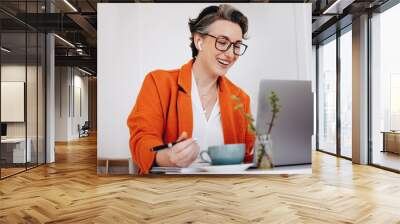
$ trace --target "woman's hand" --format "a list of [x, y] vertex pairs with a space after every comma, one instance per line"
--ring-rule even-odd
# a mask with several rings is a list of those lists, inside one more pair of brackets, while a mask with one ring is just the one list
[[183, 132], [177, 141], [181, 141], [170, 148], [165, 150], [159, 151], [156, 155], [156, 163], [160, 166], [185, 167], [188, 167], [192, 162], [196, 160], [200, 149], [198, 144], [196, 140], [191, 138], [187, 140], [187, 133]]

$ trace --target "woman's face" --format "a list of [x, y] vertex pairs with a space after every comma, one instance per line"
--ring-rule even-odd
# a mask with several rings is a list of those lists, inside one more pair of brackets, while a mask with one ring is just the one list
[[[201, 51], [199, 51], [199, 56], [203, 65], [209, 72], [213, 74], [218, 76], [226, 74], [229, 69], [231, 68], [238, 58], [238, 56], [234, 54], [234, 47], [232, 44], [227, 51], [218, 50], [216, 47], [216, 41], [219, 48], [222, 48], [219, 46], [226, 46], [230, 44], [230, 42], [237, 43], [242, 41], [242, 33], [241, 29], [239, 25], [230, 21], [224, 20], [217, 20], [209, 26], [208, 33], [210, 35], [204, 35], [198, 39], [202, 42], [201, 47]], [[215, 37], [218, 37], [218, 42]]]

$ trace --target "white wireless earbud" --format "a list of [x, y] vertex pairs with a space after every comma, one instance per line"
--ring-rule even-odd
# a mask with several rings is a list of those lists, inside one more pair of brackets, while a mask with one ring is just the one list
[[199, 42], [199, 50], [202, 50], [201, 44], [203, 43], [200, 41]]

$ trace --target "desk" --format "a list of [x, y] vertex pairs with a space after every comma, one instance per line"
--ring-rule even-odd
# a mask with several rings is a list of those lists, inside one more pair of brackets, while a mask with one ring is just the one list
[[[11, 159], [11, 155], [9, 159], [4, 159], [9, 163], [20, 163], [31, 162], [31, 146], [32, 142], [30, 138], [27, 138], [27, 143], [26, 152], [25, 149], [25, 138], [8, 138], [4, 139], [1, 139], [2, 151], [2, 158], [5, 151], [7, 156], [7, 152], [11, 152], [12, 156], [12, 161]], [[27, 161], [24, 160], [27, 158]], [[10, 147], [8, 146], [12, 146], [12, 148]]]
[[383, 148], [382, 152], [390, 152], [398, 154], [400, 154], [400, 132], [398, 131], [394, 132], [390, 131], [385, 131], [380, 133], [383, 133]]

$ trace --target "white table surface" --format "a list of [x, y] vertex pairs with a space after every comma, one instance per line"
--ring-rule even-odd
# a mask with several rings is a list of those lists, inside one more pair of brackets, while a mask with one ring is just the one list
[[290, 174], [288, 175], [297, 174], [312, 174], [312, 168], [311, 164], [307, 165], [303, 165], [287, 166], [275, 167], [271, 169], [262, 170], [258, 169], [249, 169], [244, 171], [232, 172], [213, 172], [197, 171], [171, 172], [167, 172], [164, 174], [171, 175], [171, 174], [175, 175], [179, 174], [180, 175], [210, 175], [214, 174], [223, 175], [241, 175], [245, 174], [252, 175], [275, 174], [279, 175], [282, 174]]

